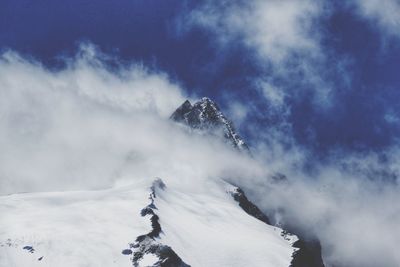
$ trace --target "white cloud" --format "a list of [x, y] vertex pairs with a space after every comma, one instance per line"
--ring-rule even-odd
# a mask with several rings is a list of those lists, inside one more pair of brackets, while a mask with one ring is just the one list
[[400, 208], [397, 204], [400, 200], [399, 173], [398, 160], [400, 156], [400, 151], [397, 147], [385, 152], [351, 155], [342, 151], [330, 157], [330, 161], [320, 165], [312, 172], [304, 172], [301, 168], [313, 160], [308, 153], [298, 149], [282, 153], [275, 150], [273, 156], [265, 158], [269, 169], [286, 174], [288, 180], [279, 182], [261, 181], [257, 178], [241, 181], [248, 191], [251, 198], [270, 214], [275, 214], [275, 219], [298, 229], [308, 236], [317, 236], [321, 242], [323, 251], [323, 256], [326, 266], [361, 266], [366, 267], [383, 266], [394, 267], [399, 265], [400, 259], [396, 249], [400, 234]]
[[352, 0], [361, 15], [375, 23], [385, 32], [399, 37], [400, 19], [400, 1], [396, 0]]
[[[396, 248], [399, 239], [400, 211], [396, 203], [400, 202], [400, 190], [397, 184], [386, 186], [380, 181], [359, 178], [378, 176], [386, 169], [389, 173], [400, 173], [397, 165], [400, 153], [395, 149], [386, 155], [387, 160], [382, 164], [381, 155], [375, 154], [352, 157], [339, 152], [334, 163], [323, 165], [312, 176], [303, 172], [303, 168], [312, 158], [307, 152], [295, 146], [289, 151], [278, 143], [262, 144], [253, 149], [254, 159], [241, 155], [215, 140], [191, 134], [168, 120], [168, 116], [185, 98], [183, 91], [164, 74], [151, 72], [140, 66], [121, 67], [111, 72], [98, 58], [96, 50], [90, 51], [72, 60], [67, 68], [59, 71], [47, 70], [38, 63], [25, 60], [12, 53], [4, 54], [0, 60], [0, 143], [2, 150], [0, 157], [0, 194], [26, 191], [68, 190], [101, 188], [127, 183], [133, 179], [162, 177], [167, 184], [207, 191], [207, 184], [200, 181], [209, 178], [228, 178], [247, 189], [250, 197], [268, 211], [275, 210], [284, 211], [281, 215], [285, 221], [312, 232], [320, 238], [324, 249], [324, 256], [328, 263], [340, 262], [352, 266], [396, 266], [400, 261]], [[285, 173], [290, 180], [286, 183], [272, 183], [268, 176], [276, 171]], [[238, 117], [244, 116], [248, 110], [239, 105], [233, 107]], [[281, 97], [267, 87], [263, 87], [279, 104]], [[265, 134], [265, 129], [257, 129], [260, 135]]]
[[[85, 47], [75, 59], [71, 59], [67, 68], [59, 71], [47, 70], [36, 62], [28, 61], [12, 53], [3, 54], [0, 59], [0, 144], [2, 151], [0, 158], [0, 194], [27, 191], [36, 191], [102, 188], [133, 179], [138, 177], [152, 179], [157, 176], [194, 187], [195, 178], [213, 176], [221, 176], [225, 173], [256, 173], [262, 170], [257, 164], [241, 159], [236, 152], [213, 140], [208, 140], [204, 137], [188, 134], [185, 130], [168, 120], [169, 115], [186, 99], [182, 90], [164, 74], [151, 72], [138, 65], [109, 70], [102, 62], [101, 57], [93, 47]], [[236, 161], [238, 169], [232, 172], [231, 163]]]
[[[249, 1], [207, 1], [188, 15], [184, 20], [188, 27], [195, 25], [206, 29], [213, 33], [218, 45], [224, 47], [239, 43], [255, 52], [257, 64], [266, 71], [258, 78], [263, 82], [268, 81], [269, 85], [277, 89], [275, 95], [287, 95], [291, 97], [296, 97], [304, 93], [311, 93], [313, 103], [320, 108], [330, 107], [331, 103], [332, 84], [324, 76], [333, 66], [328, 61], [321, 45], [323, 33], [320, 28], [320, 21], [330, 13], [330, 5], [326, 2], [311, 0], [296, 1], [292, 0], [253, 0]], [[271, 98], [270, 90], [265, 94], [266, 90], [261, 90], [260, 95], [265, 97], [266, 102], [278, 100], [277, 98]], [[268, 104], [276, 105], [276, 101]], [[292, 87], [297, 89], [288, 90]], [[329, 65], [328, 67], [320, 68]]]
[[[229, 105], [227, 113], [231, 119], [234, 119], [236, 128], [237, 127], [241, 127], [239, 126], [246, 121], [247, 116], [248, 116], [251, 108], [239, 102], [235, 101], [229, 101]], [[250, 104], [251, 106], [251, 103], [247, 103]]]
[[302, 1], [280, 0], [272, 0], [266, 1], [256, 0], [243, 4], [224, 1], [220, 3], [209, 2], [191, 14], [192, 22], [214, 30], [220, 41], [224, 42], [228, 42], [232, 40], [241, 41], [247, 45], [257, 49], [261, 56], [269, 59], [276, 63], [285, 60], [290, 56], [292, 52], [305, 51], [312, 52], [319, 49], [319, 45], [316, 41], [315, 31], [313, 31], [313, 20], [317, 18], [322, 12], [322, 5], [315, 1], [308, 0]]
[[265, 98], [269, 100], [269, 103], [274, 106], [276, 107], [280, 107], [285, 105], [285, 95], [282, 89], [275, 87], [277, 86], [272, 85], [267, 82], [260, 82], [260, 87]]

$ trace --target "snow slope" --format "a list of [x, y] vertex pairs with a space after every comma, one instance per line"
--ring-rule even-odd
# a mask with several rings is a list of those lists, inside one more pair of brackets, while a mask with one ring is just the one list
[[[0, 197], [0, 266], [8, 267], [13, 266], [132, 266], [127, 258], [120, 252], [132, 238], [151, 229], [149, 220], [138, 215], [140, 211], [147, 203], [147, 183], [139, 183], [134, 186], [98, 191], [62, 192], [17, 194]], [[34, 250], [33, 254], [23, 248], [30, 245]], [[43, 257], [39, 262], [39, 257]]]
[[[102, 190], [13, 194], [0, 197], [0, 267], [21, 266], [119, 266], [201, 267], [246, 266], [274, 267], [303, 266], [294, 264], [293, 258], [304, 250], [296, 248], [297, 237], [289, 234], [277, 227], [269, 225], [269, 220], [255, 205], [248, 200], [242, 190], [222, 180], [209, 177], [189, 164], [182, 166], [178, 164], [179, 168], [195, 168], [190, 172], [175, 173], [170, 177], [140, 179], [136, 178], [128, 179], [131, 184]], [[207, 98], [203, 98], [193, 105], [186, 100], [173, 114], [170, 118], [187, 126], [190, 131], [221, 139], [249, 157], [250, 152], [246, 144], [236, 132], [234, 126], [222, 113], [214, 102]], [[168, 169], [169, 165], [163, 161], [157, 162]]]
[[164, 243], [170, 245], [185, 262], [194, 266], [269, 266], [274, 267], [289, 266], [294, 249], [290, 245], [298, 239], [294, 236], [286, 240], [282, 235], [282, 230], [276, 227], [270, 226], [246, 214], [233, 199], [229, 193], [231, 189], [224, 184], [209, 184], [209, 192], [191, 194], [167, 187], [163, 190], [159, 190], [155, 204], [159, 211], [160, 221], [164, 234], [162, 238]]
[[[132, 266], [135, 249], [132, 245], [137, 237], [152, 231], [150, 216], [142, 216], [140, 212], [150, 204], [151, 186], [153, 180], [135, 182], [128, 186], [97, 191], [38, 193], [17, 194], [0, 197], [0, 266]], [[189, 266], [257, 266], [285, 267], [289, 266], [295, 249], [291, 245], [297, 240], [295, 236], [284, 237], [280, 228], [267, 225], [244, 212], [233, 199], [230, 193], [234, 188], [224, 182], [207, 181], [207, 190], [186, 191], [176, 185], [170, 187], [167, 182], [165, 187], [155, 186], [153, 200], [153, 211], [158, 217], [162, 232], [149, 241], [171, 247], [176, 254]], [[137, 262], [137, 266], [151, 266], [160, 259], [155, 254], [147, 253]]]

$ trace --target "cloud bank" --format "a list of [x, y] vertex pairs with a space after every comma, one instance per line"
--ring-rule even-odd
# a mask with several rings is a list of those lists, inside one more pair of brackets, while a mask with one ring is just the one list
[[302, 170], [297, 166], [305, 166], [311, 158], [305, 153], [293, 156], [288, 153], [269, 162], [269, 168], [275, 167], [286, 175], [286, 180], [261, 181], [257, 179], [251, 180], [245, 185], [250, 194], [276, 222], [285, 224], [308, 237], [316, 237], [321, 241], [323, 256], [326, 266], [399, 266], [400, 258], [395, 248], [400, 237], [400, 208], [397, 204], [400, 200], [400, 188], [398, 182], [399, 169], [397, 160], [400, 154], [400, 150], [397, 148], [390, 151], [357, 155], [339, 153], [331, 157], [330, 162], [319, 164], [312, 172]]
[[[253, 58], [264, 70], [264, 74], [254, 79], [254, 87], [268, 107], [263, 110], [248, 106], [245, 111], [239, 103], [234, 102], [231, 113], [243, 121], [251, 112], [266, 113], [274, 120], [273, 127], [261, 128], [257, 125], [247, 125], [253, 137], [253, 149], [270, 172], [284, 173], [288, 180], [278, 181], [272, 179], [253, 177], [234, 181], [247, 189], [251, 197], [279, 222], [289, 225], [305, 234], [315, 236], [321, 241], [326, 266], [388, 266], [392, 267], [399, 266], [400, 260], [395, 248], [400, 237], [400, 211], [397, 204], [400, 200], [399, 175], [398, 165], [399, 149], [395, 144], [390, 150], [357, 154], [347, 151], [334, 151], [321, 162], [307, 149], [296, 144], [289, 118], [292, 112], [293, 102], [306, 100], [311, 102], [310, 108], [322, 114], [335, 104], [335, 95], [352, 86], [351, 67], [353, 58], [336, 58], [324, 44], [324, 31], [321, 27], [335, 7], [327, 1], [255, 1], [222, 1], [224, 2], [207, 1], [191, 12], [186, 21], [190, 27], [200, 27], [214, 34], [217, 46], [228, 47], [233, 43], [241, 44], [255, 54]], [[356, 0], [343, 3], [345, 8], [352, 7], [363, 17], [378, 25], [386, 33], [397, 34], [399, 4], [397, 0], [377, 1], [373, 0], [361, 1]], [[306, 138], [314, 139], [311, 128]]]
[[[0, 142], [3, 152], [0, 157], [0, 194], [20, 192], [104, 188], [139, 178], [152, 179], [157, 176], [189, 185], [198, 177], [221, 176], [226, 168], [232, 174], [249, 172], [255, 174], [262, 170], [253, 163], [240, 159], [236, 152], [213, 140], [190, 134], [185, 130], [168, 120], [169, 115], [187, 98], [180, 87], [161, 72], [150, 71], [139, 64], [127, 66], [106, 66], [103, 56], [92, 46], [83, 46], [75, 58], [67, 60], [67, 67], [57, 71], [48, 70], [35, 61], [25, 59], [10, 51], [2, 55], [0, 61]], [[230, 161], [234, 162], [238, 169], [232, 170]]]
[[[161, 71], [152, 71], [139, 64], [127, 66], [106, 64], [103, 55], [91, 46], [84, 46], [74, 59], [66, 59], [67, 66], [60, 70], [49, 70], [36, 61], [27, 59], [11, 52], [3, 53], [0, 60], [0, 141], [3, 152], [0, 157], [0, 194], [35, 191], [97, 189], [128, 183], [134, 179], [152, 179], [157, 176], [162, 178], [169, 184], [196, 191], [207, 190], [207, 179], [228, 179], [243, 187], [251, 198], [276, 220], [320, 239], [327, 266], [398, 266], [400, 259], [396, 249], [399, 238], [400, 212], [398, 205], [400, 198], [398, 158], [400, 149], [394, 148], [390, 151], [353, 155], [341, 150], [330, 157], [328, 162], [318, 164], [310, 170], [307, 166], [314, 159], [309, 152], [294, 145], [288, 150], [272, 140], [269, 144], [257, 143], [253, 148], [254, 158], [242, 155], [216, 140], [192, 133], [168, 120], [170, 113], [188, 97], [180, 86]], [[244, 118], [247, 108], [239, 105], [234, 108], [239, 117]], [[271, 178], [275, 172], [285, 173], [287, 180], [277, 181]], [[279, 103], [281, 95], [271, 96]], [[278, 132], [268, 138], [281, 138]]]

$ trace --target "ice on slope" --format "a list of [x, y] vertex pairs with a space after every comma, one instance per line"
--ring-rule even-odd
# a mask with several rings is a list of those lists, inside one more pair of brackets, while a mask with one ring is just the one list
[[[91, 191], [23, 194], [4, 196], [0, 197], [0, 212], [2, 216], [0, 223], [0, 266], [133, 266], [130, 257], [120, 252], [138, 236], [151, 231], [149, 218], [140, 216], [140, 210], [148, 205], [149, 188], [152, 181], [138, 182], [130, 186], [100, 191]], [[168, 186], [163, 190], [157, 190], [157, 197], [154, 203], [156, 207], [162, 229], [159, 242], [169, 246], [187, 263], [193, 266], [242, 266], [289, 267], [294, 249], [291, 245], [296, 240], [287, 240], [283, 238], [281, 229], [267, 225], [245, 213], [231, 197], [225, 183], [208, 182], [206, 190], [185, 191], [177, 186]], [[34, 253], [30, 253], [22, 248], [28, 245], [35, 249]], [[155, 259], [147, 254], [142, 263]], [[42, 260], [37, 260], [43, 256]]]

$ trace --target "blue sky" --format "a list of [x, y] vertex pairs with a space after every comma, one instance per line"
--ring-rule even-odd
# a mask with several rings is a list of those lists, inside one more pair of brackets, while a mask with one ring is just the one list
[[[393, 29], [399, 25], [400, 15], [395, 12], [399, 4], [396, 0], [386, 2], [382, 4], [375, 0], [361, 1], [356, 0], [315, 2], [306, 0], [298, 2], [284, 1], [287, 6], [279, 6], [276, 1], [222, 1], [216, 4], [211, 1], [127, 1], [63, 1], [57, 2], [49, 0], [31, 1], [4, 1], [0, 2], [0, 50], [11, 49], [40, 61], [50, 68], [62, 68], [64, 59], [74, 55], [81, 42], [92, 42], [104, 53], [115, 55], [123, 62], [141, 62], [153, 69], [166, 72], [187, 91], [189, 95], [213, 97], [239, 126], [242, 133], [252, 143], [267, 140], [278, 131], [281, 141], [298, 145], [309, 149], [322, 158], [334, 150], [365, 151], [378, 151], [395, 145], [399, 134], [400, 34]], [[265, 10], [265, 21], [256, 17]]]

